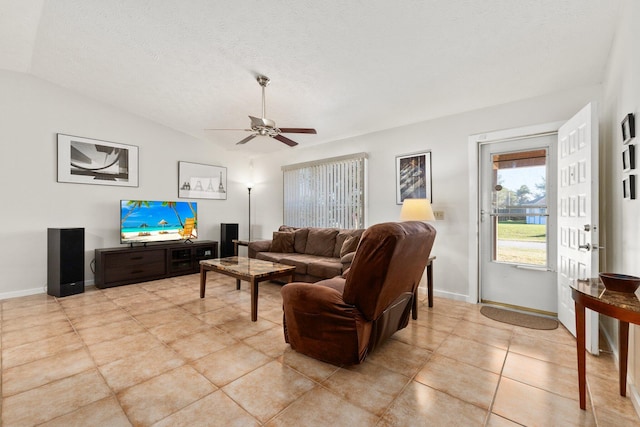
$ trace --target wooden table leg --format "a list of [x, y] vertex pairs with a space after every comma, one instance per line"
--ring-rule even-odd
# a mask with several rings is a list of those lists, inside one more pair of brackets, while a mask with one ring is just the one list
[[254, 277], [250, 280], [251, 288], [251, 321], [257, 321], [258, 301], [258, 280]]
[[207, 270], [205, 269], [203, 265], [201, 265], [200, 268], [200, 298], [204, 298], [205, 294], [206, 280], [206, 274]]
[[433, 307], [433, 262], [429, 260], [427, 267], [427, 282], [428, 302], [428, 307]]
[[586, 332], [585, 331], [585, 307], [577, 302], [575, 304], [576, 329], [577, 337], [576, 345], [577, 351], [578, 373], [580, 409], [586, 410], [586, 368], [585, 339]]
[[241, 282], [240, 284], [241, 280], [240, 279], [236, 279], [236, 289], [239, 290], [241, 289]]
[[619, 353], [620, 360], [619, 361], [619, 380], [620, 396], [626, 396], [626, 381], [627, 373], [628, 351], [628, 339], [629, 323], [620, 320], [618, 325]]

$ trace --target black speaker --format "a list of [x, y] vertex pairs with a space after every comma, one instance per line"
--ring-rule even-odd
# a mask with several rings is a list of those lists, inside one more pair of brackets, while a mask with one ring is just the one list
[[84, 292], [84, 228], [48, 228], [48, 263], [47, 286], [47, 293], [52, 296], [61, 297], [77, 294]]
[[234, 245], [233, 240], [238, 239], [238, 224], [229, 224], [221, 223], [220, 253], [220, 258], [234, 256]]

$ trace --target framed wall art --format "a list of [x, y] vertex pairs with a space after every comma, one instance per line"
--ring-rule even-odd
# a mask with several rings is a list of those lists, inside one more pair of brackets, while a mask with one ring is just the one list
[[124, 144], [62, 134], [57, 134], [57, 158], [57, 182], [138, 187], [138, 147]]
[[178, 198], [185, 198], [214, 199], [221, 200], [227, 200], [227, 168], [225, 167], [179, 161], [179, 167]]
[[633, 113], [629, 113], [624, 118], [621, 123], [622, 138], [624, 145], [631, 141], [635, 136], [635, 122]]
[[430, 199], [433, 203], [432, 191], [431, 152], [431, 151], [396, 156], [396, 203], [401, 205], [405, 198], [425, 198]]
[[635, 200], [636, 198], [636, 175], [629, 175], [623, 179], [623, 193], [624, 199], [628, 199]]
[[635, 163], [635, 144], [629, 144], [624, 147], [622, 155], [623, 167], [623, 171], [628, 171], [632, 170], [636, 168]]

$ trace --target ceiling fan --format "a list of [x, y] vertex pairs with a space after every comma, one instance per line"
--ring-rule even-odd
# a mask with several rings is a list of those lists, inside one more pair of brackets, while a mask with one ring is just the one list
[[262, 114], [261, 118], [250, 116], [251, 124], [250, 129], [206, 129], [209, 130], [241, 130], [248, 131], [253, 133], [235, 144], [238, 145], [244, 144], [258, 136], [268, 136], [284, 143], [292, 147], [298, 145], [298, 143], [282, 135], [284, 133], [318, 134], [314, 128], [280, 128], [276, 127], [275, 121], [265, 118], [265, 88], [270, 82], [270, 78], [259, 74], [257, 81], [262, 88]]

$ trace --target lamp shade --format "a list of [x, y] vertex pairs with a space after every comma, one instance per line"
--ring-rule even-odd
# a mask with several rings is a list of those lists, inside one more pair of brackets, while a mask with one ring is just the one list
[[430, 200], [425, 198], [426, 199], [404, 199], [400, 216], [401, 221], [408, 221], [412, 220], [421, 221], [434, 221], [435, 217], [431, 205]]

